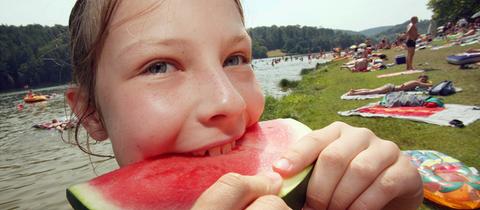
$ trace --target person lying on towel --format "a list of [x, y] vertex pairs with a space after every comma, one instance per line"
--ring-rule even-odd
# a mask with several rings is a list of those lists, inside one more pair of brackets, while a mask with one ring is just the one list
[[362, 95], [381, 94], [385, 94], [390, 92], [399, 91], [412, 91], [417, 89], [418, 88], [427, 89], [431, 87], [433, 85], [428, 81], [429, 77], [426, 75], [421, 75], [415, 80], [413, 80], [409, 81], [397, 86], [391, 83], [386, 84], [383, 86], [373, 89], [352, 89], [346, 94], [349, 95]]
[[465, 52], [468, 53], [480, 53], [480, 49], [469, 49]]

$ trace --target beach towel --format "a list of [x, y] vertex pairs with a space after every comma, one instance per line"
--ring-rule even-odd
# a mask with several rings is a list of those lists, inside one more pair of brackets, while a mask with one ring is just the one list
[[463, 47], [464, 46], [472, 45], [480, 42], [479, 40], [475, 40], [468, 42], [467, 42], [459, 45]]
[[433, 50], [433, 51], [445, 48], [447, 48], [451, 47], [455, 45], [455, 43], [451, 42], [453, 43], [448, 43], [444, 45], [435, 47], [432, 47], [431, 50]]
[[377, 75], [377, 78], [381, 78], [392, 77], [396, 76], [403, 75], [413, 74], [420, 73], [424, 72], [424, 70], [408, 70], [406, 71], [398, 72], [386, 74]]
[[[340, 99], [345, 100], [365, 100], [370, 99], [381, 98], [385, 96], [385, 94], [379, 94], [361, 95], [346, 95], [349, 93], [347, 92], [340, 97]], [[420, 91], [405, 91], [406, 93], [411, 94], [421, 95], [422, 94], [428, 94], [428, 90], [426, 91], [418, 90]], [[454, 87], [456, 93], [463, 91], [463, 89], [458, 87]]]
[[[361, 95], [347, 95], [348, 93], [348, 92], [344, 94], [340, 97], [343, 100], [363, 100], [370, 99], [381, 98], [385, 96], [387, 94], [379, 94]], [[408, 94], [420, 95], [426, 92], [422, 91], [406, 91], [407, 95]]]
[[454, 104], [445, 104], [445, 107], [428, 108], [423, 106], [417, 107], [396, 107], [388, 108], [381, 106], [377, 103], [373, 103], [353, 110], [337, 112], [343, 116], [351, 116], [374, 117], [388, 117], [401, 119], [405, 119], [422, 122], [444, 126], [459, 127], [467, 126], [480, 118], [480, 107]]

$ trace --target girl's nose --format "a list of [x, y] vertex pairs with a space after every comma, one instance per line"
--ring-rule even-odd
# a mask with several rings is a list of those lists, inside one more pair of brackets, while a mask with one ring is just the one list
[[246, 110], [246, 103], [239, 91], [230, 80], [222, 68], [218, 70], [210, 73], [208, 77], [204, 79], [202, 83], [199, 97], [201, 102], [198, 107], [198, 116], [201, 123], [211, 126], [215, 126], [215, 124], [232, 122], [231, 123], [238, 122], [239, 118], [243, 115]]

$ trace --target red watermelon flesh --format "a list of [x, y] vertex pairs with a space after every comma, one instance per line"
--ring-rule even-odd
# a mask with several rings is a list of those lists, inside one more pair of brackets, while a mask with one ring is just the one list
[[[87, 182], [70, 187], [67, 191], [67, 196], [74, 209], [189, 209], [203, 192], [223, 175], [230, 172], [246, 175], [254, 175], [261, 172], [272, 171], [272, 163], [280, 157], [292, 144], [311, 130], [301, 123], [291, 119], [278, 119], [258, 123], [248, 128], [244, 136], [237, 141], [237, 145], [231, 152], [217, 156], [196, 157], [192, 156], [176, 156], [162, 157], [151, 160], [147, 160], [124, 167], [93, 179]], [[302, 180], [286, 180], [282, 190], [284, 195], [297, 186]], [[306, 176], [306, 171], [301, 179]]]

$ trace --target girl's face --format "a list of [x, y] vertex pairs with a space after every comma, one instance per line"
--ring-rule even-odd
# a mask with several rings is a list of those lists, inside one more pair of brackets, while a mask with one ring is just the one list
[[419, 77], [418, 80], [423, 83], [427, 83], [428, 81], [428, 77], [422, 76], [423, 77]]
[[251, 58], [251, 41], [242, 23], [241, 16], [235, 2], [231, 0], [178, 0], [146, 1], [122, 1], [112, 18], [108, 34], [99, 60], [96, 84], [96, 96], [106, 131], [112, 142], [116, 158], [120, 166], [163, 154], [182, 153], [201, 155], [207, 150], [212, 155], [221, 154], [222, 151], [228, 151], [234, 141], [241, 137], [247, 127], [257, 122], [263, 110], [264, 98], [256, 81], [250, 64]]

